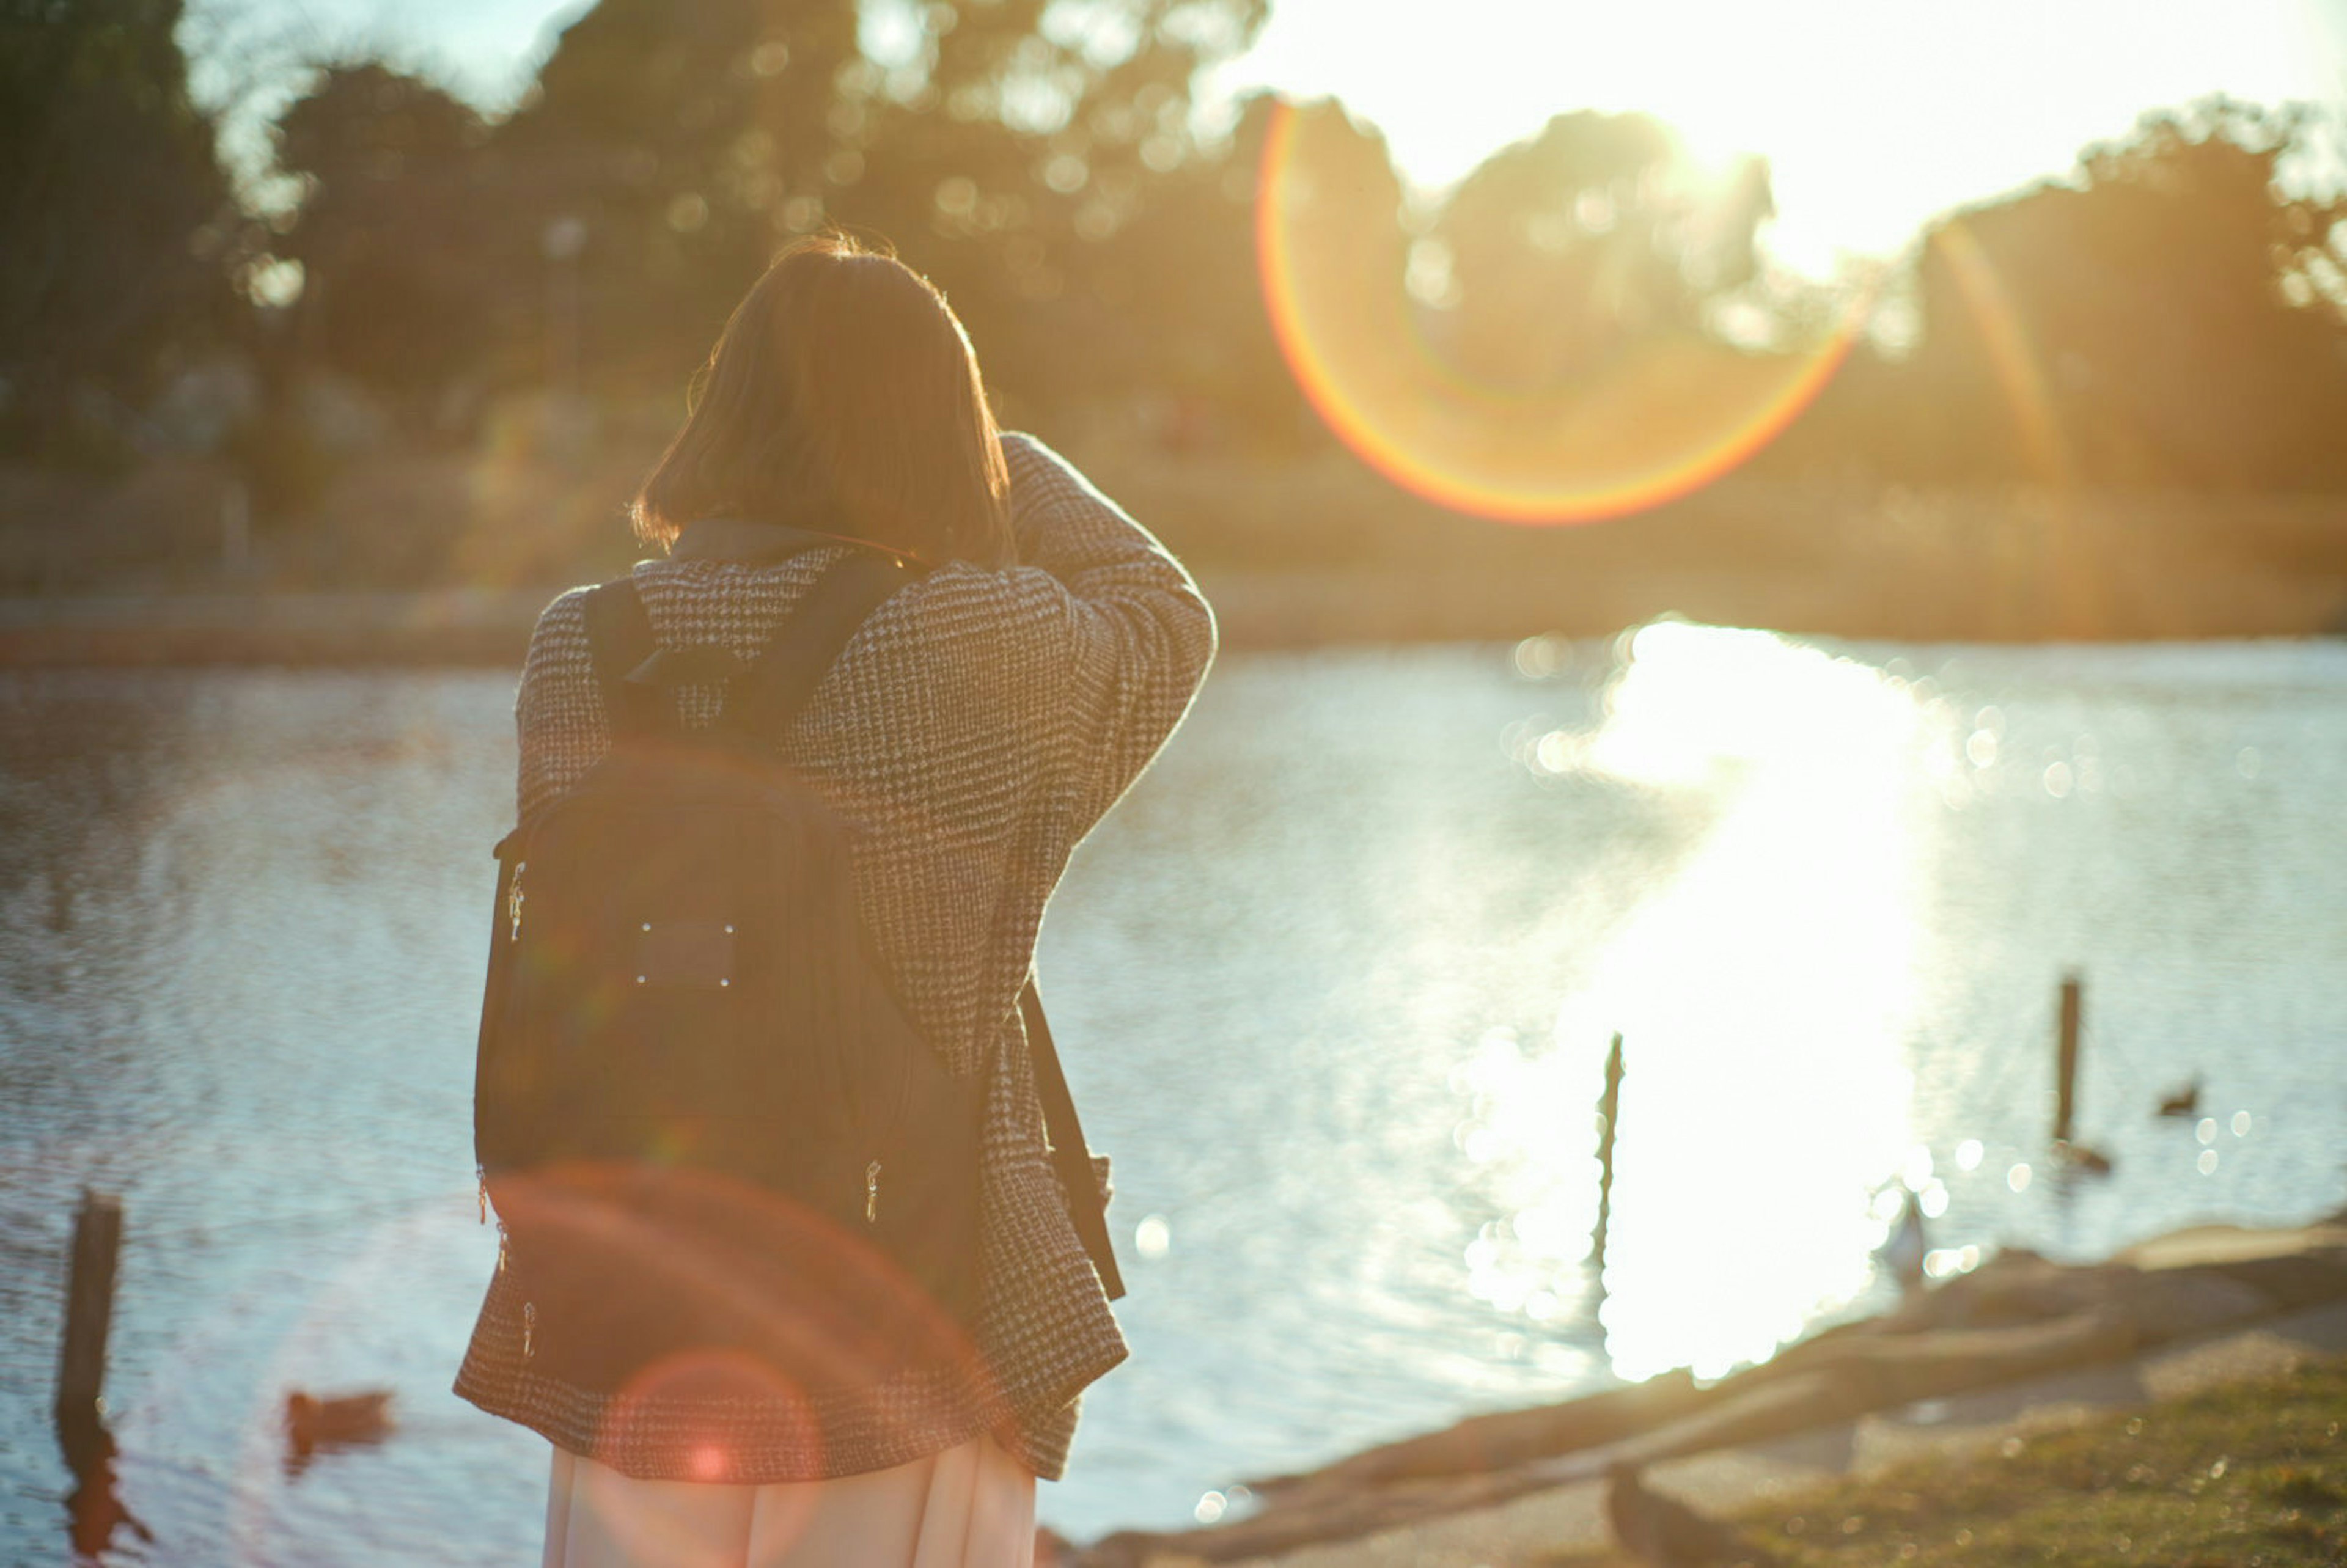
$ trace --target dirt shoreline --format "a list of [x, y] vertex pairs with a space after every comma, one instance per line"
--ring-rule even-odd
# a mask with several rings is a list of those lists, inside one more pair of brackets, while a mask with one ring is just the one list
[[[2204, 582], [2189, 606], [2147, 604], [2099, 618], [2089, 630], [2004, 612], [1979, 592], [1868, 597], [1860, 585], [1833, 571], [1641, 571], [1563, 582], [1544, 574], [1416, 573], [1379, 569], [1202, 572], [1227, 649], [1258, 650], [1367, 644], [1513, 641], [1533, 635], [1605, 636], [1667, 613], [1710, 624], [1763, 626], [1797, 634], [1922, 642], [2122, 641], [2310, 636], [2340, 631], [2341, 588], [2323, 577], [2248, 570]], [[535, 617], [561, 586], [512, 589], [447, 589], [403, 592], [193, 592], [0, 599], [0, 668], [147, 668], [196, 666], [518, 668]]]
[[2278, 1230], [2198, 1226], [2132, 1246], [2103, 1265], [2062, 1266], [2019, 1249], [2000, 1255], [1881, 1317], [1834, 1327], [1706, 1388], [1680, 1373], [1548, 1406], [1471, 1418], [1448, 1429], [1371, 1449], [1312, 1471], [1253, 1482], [1262, 1506], [1246, 1517], [1192, 1531], [1121, 1531], [1062, 1556], [1081, 1568], [1141, 1568], [1153, 1563], [1259, 1563], [1418, 1528], [1572, 1488], [1599, 1488], [1615, 1466], [1658, 1466], [1738, 1453], [1890, 1412], [2133, 1360], [2300, 1315], [2347, 1310], [2347, 1213], [2311, 1226]]

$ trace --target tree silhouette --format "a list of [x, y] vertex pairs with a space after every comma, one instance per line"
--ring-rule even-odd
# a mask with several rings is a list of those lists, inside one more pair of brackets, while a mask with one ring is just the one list
[[302, 263], [306, 282], [298, 308], [297, 333], [308, 356], [389, 393], [429, 395], [466, 366], [494, 317], [499, 293], [485, 263], [499, 210], [481, 178], [488, 171], [478, 156], [488, 130], [475, 111], [426, 82], [370, 63], [332, 68], [281, 118], [278, 139], [281, 163], [308, 187], [298, 220], [280, 247], [284, 257]]
[[1930, 409], [1940, 437], [1910, 460], [1924, 475], [2215, 487], [2305, 487], [2347, 481], [2347, 341], [2337, 297], [2321, 284], [2339, 276], [2332, 237], [2347, 202], [2289, 193], [2278, 169], [2309, 128], [2306, 117], [2217, 101], [2147, 118], [2128, 138], [2086, 150], [2076, 188], [2051, 185], [1953, 216], [1928, 234], [1918, 270], [1923, 343], [1901, 378], [1916, 413]]
[[[443, 338], [448, 355], [489, 358], [507, 374], [564, 360], [600, 385], [682, 377], [767, 255], [786, 239], [835, 221], [886, 232], [950, 292], [998, 372], [1015, 384], [1043, 384], [1056, 374], [1039, 308], [1083, 316], [1099, 303], [1087, 276], [1102, 244], [1142, 213], [1147, 183], [1191, 160], [1188, 86], [1201, 62], [1242, 46], [1261, 17], [1261, 0], [1107, 0], [1072, 28], [1033, 0], [978, 0], [907, 8], [911, 29], [871, 58], [863, 50], [855, 0], [604, 0], [566, 28], [523, 106], [451, 157], [401, 159], [418, 190], [390, 204], [411, 213], [403, 241], [446, 251], [446, 262], [398, 261], [410, 282], [468, 273], [494, 328], [484, 337], [473, 313], [420, 310], [391, 315], [405, 331]], [[331, 119], [354, 148], [400, 143], [425, 102], [413, 91], [329, 74], [318, 91], [338, 97], [332, 112], [296, 106], [288, 130]], [[333, 275], [384, 267], [344, 241], [374, 241], [325, 198], [305, 208], [295, 235], [330, 297], [348, 284]], [[574, 333], [576, 354], [556, 354], [541, 342], [552, 329]], [[373, 131], [354, 122], [372, 111], [400, 122]], [[369, 177], [346, 164], [336, 178], [355, 188]], [[308, 233], [314, 222], [340, 236], [333, 246]], [[570, 302], [559, 311], [538, 302], [559, 292]]]
[[1765, 166], [1751, 161], [1708, 200], [1688, 185], [1675, 140], [1660, 123], [1644, 115], [1583, 112], [1555, 116], [1536, 137], [1498, 151], [1475, 169], [1444, 203], [1430, 237], [1446, 250], [1458, 297], [1444, 340], [1460, 367], [1479, 383], [1517, 394], [1552, 390], [1592, 378], [1627, 345], [1656, 333], [1701, 332], [1707, 302], [1748, 282], [1755, 271], [1756, 229], [1773, 210]]
[[49, 456], [105, 454], [120, 422], [111, 411], [149, 390], [168, 348], [226, 331], [231, 298], [226, 274], [242, 227], [214, 157], [210, 127], [188, 98], [185, 62], [174, 39], [179, 0], [0, 0], [0, 230], [8, 236], [0, 275], [0, 440]]

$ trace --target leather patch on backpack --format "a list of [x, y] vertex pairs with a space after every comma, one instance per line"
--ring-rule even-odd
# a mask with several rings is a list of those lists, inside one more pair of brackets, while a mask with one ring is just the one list
[[676, 919], [639, 923], [633, 968], [638, 985], [708, 989], [729, 989], [737, 974], [735, 925], [710, 920]]

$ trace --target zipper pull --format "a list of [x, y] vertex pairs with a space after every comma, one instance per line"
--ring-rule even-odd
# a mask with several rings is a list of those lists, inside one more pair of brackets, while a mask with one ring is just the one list
[[523, 877], [527, 866], [527, 861], [517, 861], [509, 887], [508, 896], [509, 941], [518, 941], [520, 932], [526, 895], [523, 886]]
[[525, 1302], [523, 1308], [523, 1354], [526, 1360], [534, 1358], [534, 1334], [537, 1314], [534, 1303]]
[[879, 1173], [882, 1168], [880, 1162], [874, 1160], [868, 1163], [866, 1172], [866, 1223], [876, 1224], [876, 1210]]

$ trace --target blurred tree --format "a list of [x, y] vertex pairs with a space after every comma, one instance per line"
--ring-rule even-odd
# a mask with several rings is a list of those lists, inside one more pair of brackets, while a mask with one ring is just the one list
[[[1098, 242], [1081, 272], [1103, 323], [1084, 339], [1084, 352], [1104, 381], [1143, 411], [1150, 435], [1167, 448], [1239, 446], [1282, 456], [1328, 440], [1283, 359], [1266, 311], [1257, 258], [1256, 200], [1266, 139], [1278, 98], [1266, 92], [1247, 98], [1228, 142], [1187, 155], [1171, 170], [1151, 175], [1140, 210]], [[1391, 243], [1391, 202], [1399, 196], [1389, 162], [1383, 162], [1386, 224]], [[1383, 147], [1363, 136], [1372, 172], [1381, 164]]]
[[1191, 158], [1189, 84], [1201, 63], [1242, 46], [1260, 20], [1263, 0], [1090, 0], [1080, 7], [1027, 0], [857, 4], [853, 0], [716, 0], [683, 8], [655, 0], [604, 0], [565, 31], [528, 101], [489, 138], [500, 210], [530, 243], [559, 233], [577, 251], [586, 362], [592, 375], [636, 380], [695, 360], [743, 287], [779, 242], [833, 222], [883, 232], [951, 293], [998, 376], [1027, 388], [1071, 391], [1066, 358], [1042, 323], [1096, 307], [1088, 275], [1096, 247], [1140, 212], [1145, 182]]
[[[523, 106], [495, 131], [489, 146], [507, 231], [495, 257], [504, 288], [519, 291], [509, 319], [541, 334], [568, 332], [578, 341], [519, 361], [532, 370], [569, 363], [606, 379], [678, 374], [698, 357], [778, 239], [822, 225], [830, 185], [859, 177], [859, 117], [842, 107], [857, 56], [855, 0], [709, 0], [683, 6], [659, 0], [602, 0], [566, 28]], [[520, 307], [569, 286], [578, 291], [568, 318]]]
[[227, 329], [232, 299], [226, 265], [243, 227], [215, 158], [211, 127], [188, 98], [185, 61], [175, 40], [180, 0], [0, 0], [0, 229], [8, 238], [0, 270], [0, 441], [46, 458], [99, 456], [118, 444], [128, 412], [150, 388], [167, 351]]
[[2305, 114], [2215, 101], [2147, 118], [2127, 139], [2086, 151], [2077, 187], [2048, 186], [1950, 218], [1928, 235], [1919, 267], [1923, 340], [1901, 377], [1911, 445], [1904, 466], [1922, 476], [2289, 488], [2347, 483], [2347, 330], [2342, 330], [2340, 243], [2347, 200], [2290, 193], [2279, 173], [2312, 123]]
[[332, 67], [282, 115], [278, 126], [279, 162], [306, 186], [296, 222], [276, 249], [303, 268], [305, 282], [296, 311], [295, 334], [301, 354], [390, 394], [428, 397], [443, 389], [471, 361], [494, 317], [497, 291], [485, 287], [483, 262], [499, 218], [478, 155], [488, 132], [477, 112], [431, 85], [371, 62]]
[[1412, 261], [1416, 292], [1440, 311], [1433, 333], [1464, 373], [1483, 384], [1521, 393], [1570, 387], [1600, 373], [1620, 350], [1653, 333], [1702, 332], [1710, 303], [1754, 277], [1757, 228], [1774, 212], [1765, 164], [1747, 160], [1721, 189], [1704, 193], [1693, 187], [1671, 133], [1648, 116], [1583, 111], [1554, 117], [1536, 137], [1495, 152], [1446, 200]]
[[[1136, 364], [1113, 348], [1138, 326], [1158, 330], [1128, 270], [1133, 246], [1116, 242], [1162, 199], [1189, 200], [1203, 181], [1169, 179], [1184, 169], [1218, 182], [1228, 149], [1201, 148], [1193, 131], [1192, 84], [1202, 67], [1243, 50], [1265, 15], [1265, 0], [971, 0], [874, 6], [897, 26], [875, 39], [876, 69], [850, 86], [869, 90], [869, 176], [841, 212], [897, 237], [907, 256], [947, 286], [987, 354], [990, 374], [1032, 397], [1066, 403], [1135, 387]], [[1155, 224], [1159, 241], [1174, 243], [1190, 265], [1224, 263], [1220, 235], [1181, 237]], [[1088, 344], [1084, 355], [1066, 352], [1071, 336]]]

